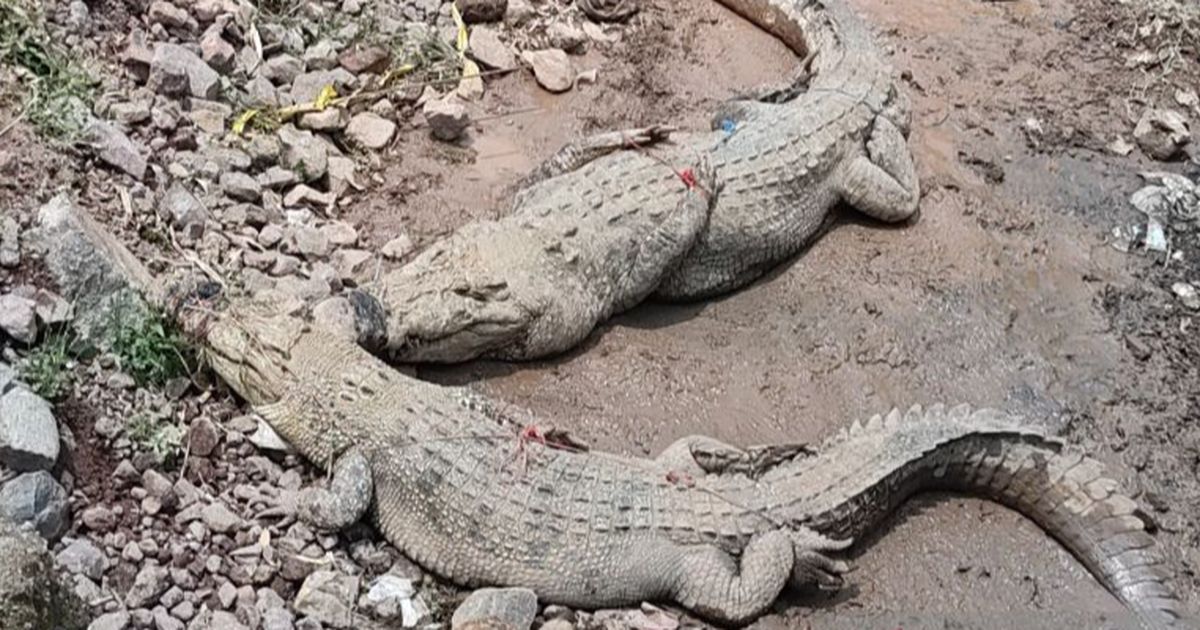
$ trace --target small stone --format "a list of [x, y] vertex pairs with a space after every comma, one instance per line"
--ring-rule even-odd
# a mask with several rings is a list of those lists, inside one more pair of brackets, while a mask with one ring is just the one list
[[131, 620], [130, 613], [123, 611], [118, 611], [104, 614], [95, 619], [88, 627], [88, 630], [125, 630], [130, 627]]
[[186, 11], [177, 7], [170, 3], [163, 0], [158, 0], [151, 3], [148, 12], [148, 16], [151, 22], [161, 24], [167, 27], [176, 28], [183, 28], [188, 26], [190, 17]]
[[292, 275], [299, 272], [302, 264], [299, 258], [292, 256], [280, 255], [276, 255], [273, 263], [269, 272], [273, 276], [279, 277]]
[[274, 108], [279, 106], [279, 102], [278, 91], [267, 78], [261, 75], [258, 75], [246, 83], [245, 88], [248, 98], [247, 105], [256, 108]]
[[353, 117], [346, 129], [347, 136], [358, 145], [368, 149], [377, 150], [384, 148], [391, 142], [396, 130], [396, 124], [371, 112], [364, 112]]
[[218, 600], [222, 608], [227, 609], [231, 608], [237, 596], [237, 589], [231, 582], [226, 582], [218, 588], [217, 594]]
[[157, 602], [158, 597], [170, 587], [169, 574], [168, 570], [155, 564], [147, 564], [138, 572], [132, 585], [125, 598], [125, 605], [131, 608], [142, 608]]
[[83, 511], [81, 518], [85, 526], [94, 531], [99, 532], [105, 532], [114, 528], [117, 523], [117, 516], [108, 508], [104, 506], [92, 506]]
[[342, 280], [356, 280], [366, 271], [373, 257], [370, 251], [356, 249], [339, 249], [332, 255], [332, 264]]
[[341, 196], [351, 189], [358, 190], [364, 189], [357, 179], [357, 167], [353, 159], [337, 156], [330, 156], [328, 172], [329, 178], [329, 191], [331, 195]]
[[308, 131], [298, 129], [290, 125], [286, 125], [278, 130], [278, 136], [283, 147], [281, 159], [281, 165], [297, 174], [302, 181], [309, 182], [317, 180], [326, 174], [328, 167], [328, 154], [324, 143]]
[[96, 153], [100, 160], [128, 174], [138, 180], [143, 179], [148, 165], [147, 160], [143, 155], [145, 151], [131, 140], [128, 136], [113, 124], [98, 120], [93, 120], [84, 131], [86, 142]]
[[410, 254], [413, 250], [414, 246], [407, 234], [402, 234], [387, 242], [381, 250], [381, 254], [386, 258], [390, 260], [399, 260], [404, 258]]
[[546, 49], [544, 50], [526, 51], [522, 53], [522, 59], [532, 67], [537, 82], [548, 91], [555, 93], [565, 92], [572, 88], [575, 76], [569, 57], [562, 49]]
[[236, 52], [233, 46], [222, 37], [219, 29], [214, 28], [206, 32], [200, 43], [202, 60], [219, 73], [227, 74], [233, 70]]
[[291, 189], [283, 198], [283, 204], [289, 208], [297, 208], [305, 205], [320, 208], [327, 208], [333, 205], [336, 201], [336, 197], [331, 193], [323, 193], [303, 184], [300, 184]]
[[159, 93], [171, 96], [184, 96], [188, 95], [207, 100], [214, 100], [219, 96], [220, 75], [199, 57], [183, 46], [167, 43], [161, 43], [156, 46], [148, 80], [149, 87]]
[[1172, 285], [1172, 290], [1184, 306], [1192, 310], [1200, 310], [1200, 292], [1194, 285], [1183, 282], [1177, 282]]
[[359, 578], [352, 576], [344, 576], [332, 571], [316, 571], [307, 577], [301, 587], [294, 601], [294, 609], [300, 613], [333, 628], [352, 628], [353, 620], [351, 612], [359, 589]]
[[258, 241], [261, 246], [269, 248], [276, 246], [283, 240], [284, 236], [282, 228], [274, 224], [268, 224], [261, 229], [258, 236]]
[[363, 599], [363, 607], [377, 618], [383, 620], [391, 619], [400, 615], [402, 602], [411, 598], [417, 593], [412, 581], [392, 575], [385, 574], [378, 577], [371, 582], [368, 592]]
[[20, 239], [20, 225], [13, 216], [5, 216], [0, 219], [0, 267], [9, 268], [15, 268], [20, 265], [21, 260]]
[[353, 307], [348, 299], [339, 296], [326, 299], [314, 306], [312, 313], [313, 323], [340, 338], [353, 342], [357, 342], [357, 326]]
[[[250, 442], [260, 449], [269, 451], [292, 452], [294, 449], [271, 428], [270, 425], [260, 419], [254, 432], [247, 437]], [[303, 575], [299, 578], [295, 577], [287, 578], [293, 580], [302, 579]], [[310, 569], [313, 565], [309, 563]]]
[[462, 137], [470, 123], [466, 107], [459, 99], [449, 95], [449, 97], [426, 101], [423, 107], [423, 114], [430, 127], [430, 131], [434, 138], [446, 142], [454, 142]]
[[493, 69], [512, 69], [517, 65], [515, 56], [508, 46], [501, 41], [497, 30], [487, 26], [478, 26], [471, 30], [470, 43], [470, 51], [473, 57], [482, 65]]
[[1190, 141], [1190, 132], [1186, 117], [1175, 110], [1155, 109], [1148, 109], [1143, 114], [1136, 126], [1133, 133], [1135, 141], [1147, 155], [1157, 160], [1163, 161], [1174, 159]]
[[222, 503], [214, 503], [204, 507], [201, 511], [201, 517], [205, 525], [214, 532], [219, 533], [230, 533], [236, 531], [242, 524], [242, 519], [231, 511]]
[[82, 575], [92, 580], [100, 581], [107, 566], [107, 560], [103, 552], [86, 539], [64, 540], [67, 544], [65, 548], [57, 554], [56, 559], [59, 564], [71, 574]]
[[458, 0], [458, 5], [463, 21], [469, 24], [487, 22], [495, 22], [503, 19], [508, 8], [508, 0]]
[[485, 588], [473, 592], [455, 611], [451, 619], [451, 630], [464, 630], [468, 628], [491, 628], [511, 630], [525, 630], [530, 628], [537, 613], [537, 596], [532, 590], [521, 588]]
[[229, 171], [222, 174], [220, 178], [220, 185], [229, 197], [242, 201], [254, 203], [260, 200], [262, 196], [262, 186], [251, 176], [241, 172]]
[[344, 108], [336, 107], [329, 107], [322, 111], [307, 113], [301, 116], [297, 124], [300, 128], [316, 131], [323, 131], [330, 132], [345, 129], [349, 121], [349, 115]]
[[151, 109], [149, 103], [144, 101], [117, 103], [111, 106], [109, 112], [112, 118], [125, 126], [140, 124], [145, 122], [151, 120]]
[[333, 43], [328, 40], [321, 40], [310, 46], [303, 52], [303, 59], [308, 70], [329, 70], [335, 68], [338, 64], [337, 52]]
[[575, 630], [575, 624], [570, 621], [563, 619], [552, 619], [544, 623], [540, 628], [540, 630]]
[[[144, 559], [144, 554], [137, 543], [131, 541], [123, 548], [121, 556], [126, 561], [136, 564], [141, 563]], [[153, 497], [148, 497], [149, 499]]]
[[185, 624], [180, 620], [173, 617], [165, 607], [159, 606], [152, 611], [153, 615], [155, 630], [184, 630]]
[[[19, 342], [26, 345], [31, 345], [37, 340], [38, 330], [36, 312], [36, 301], [12, 294], [0, 295], [0, 330]], [[0, 417], [2, 423], [4, 417]], [[0, 440], [4, 439], [0, 435]]]
[[[0, 464], [17, 471], [51, 470], [58, 459], [60, 448], [60, 439], [56, 421], [49, 403], [25, 388], [15, 388], [0, 396]], [[1, 309], [4, 301], [0, 301]]]
[[349, 72], [357, 75], [368, 72], [378, 74], [386, 70], [390, 62], [390, 54], [385, 48], [378, 46], [367, 46], [357, 45], [346, 49], [339, 57], [338, 61], [341, 66]]
[[196, 19], [202, 23], [211, 23], [227, 11], [224, 0], [194, 0], [191, 7]]
[[56, 540], [69, 527], [68, 500], [67, 493], [51, 474], [44, 471], [23, 474], [0, 486], [0, 517], [0, 521], [6, 520], [16, 523], [31, 523], [42, 537], [48, 540]]
[[276, 85], [291, 85], [304, 70], [304, 62], [298, 58], [287, 54], [281, 54], [267, 60], [262, 66], [261, 75], [268, 80]]
[[355, 76], [340, 68], [330, 70], [318, 70], [301, 74], [293, 80], [291, 90], [291, 96], [294, 103], [312, 103], [327, 86], [333, 86], [340, 91], [355, 82]]
[[169, 220], [176, 229], [184, 230], [190, 228], [202, 230], [210, 215], [203, 203], [196, 197], [180, 182], [175, 182], [169, 186], [159, 206], [160, 215]]
[[62, 324], [69, 323], [74, 317], [73, 305], [61, 296], [45, 289], [38, 289], [33, 299], [35, 303], [35, 312], [39, 321], [45, 326], [56, 326]]
[[574, 53], [582, 52], [584, 45], [588, 40], [586, 33], [580, 28], [566, 22], [554, 22], [547, 29], [547, 36], [552, 46]]
[[319, 228], [329, 242], [336, 247], [343, 247], [352, 246], [357, 243], [359, 238], [358, 232], [351, 224], [341, 221], [333, 221]]
[[285, 243], [284, 250], [289, 253], [297, 253], [308, 258], [321, 258], [329, 255], [332, 249], [328, 238], [320, 229], [309, 226], [300, 226], [291, 230], [288, 239]]

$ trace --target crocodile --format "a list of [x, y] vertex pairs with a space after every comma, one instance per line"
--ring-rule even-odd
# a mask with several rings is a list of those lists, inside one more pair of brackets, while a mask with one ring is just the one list
[[[719, 108], [712, 130], [681, 133], [663, 126], [600, 134], [566, 145], [526, 179], [509, 214], [499, 219], [470, 223], [381, 279], [364, 294], [386, 318], [386, 335], [378, 351], [394, 362], [458, 362], [480, 357], [520, 360], [554, 355], [578, 345], [600, 322], [638, 303], [650, 294], [666, 300], [694, 300], [725, 293], [748, 284], [807, 246], [831, 224], [831, 209], [843, 202], [879, 220], [895, 222], [911, 219], [918, 210], [919, 184], [906, 140], [910, 108], [864, 26], [842, 0], [718, 0], [774, 34], [805, 59], [791, 80], [752, 99], [736, 99]], [[716, 171], [720, 190], [703, 225], [674, 218], [696, 182], [685, 166], [707, 159]], [[613, 280], [632, 275], [641, 281], [623, 285]], [[687, 229], [669, 235], [671, 223], [686, 224]], [[654, 257], [660, 239], [673, 245]]]
[[951, 490], [986, 497], [1017, 510], [1038, 523], [1076, 557], [1148, 627], [1173, 627], [1186, 611], [1168, 584], [1169, 571], [1138, 505], [1104, 474], [1100, 463], [1005, 411], [936, 405], [897, 410], [856, 423], [813, 450], [801, 444], [744, 450], [703, 437], [682, 438], [653, 460], [575, 448], [548, 438], [531, 413], [488, 399], [468, 388], [445, 387], [404, 376], [359, 345], [270, 308], [243, 301], [223, 308], [192, 300], [176, 310], [186, 331], [199, 342], [215, 372], [301, 454], [330, 473], [328, 485], [305, 488], [297, 505], [298, 517], [321, 529], [337, 530], [370, 515], [385, 538], [431, 573], [466, 587], [492, 585], [530, 587], [542, 601], [580, 608], [617, 607], [645, 601], [672, 601], [717, 624], [743, 624], [764, 613], [785, 587], [836, 589], [844, 585], [849, 565], [836, 555], [873, 529], [902, 502], [918, 491]]

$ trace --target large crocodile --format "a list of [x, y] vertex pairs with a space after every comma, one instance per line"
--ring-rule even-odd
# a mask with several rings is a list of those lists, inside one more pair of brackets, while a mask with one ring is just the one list
[[703, 438], [684, 438], [655, 461], [584, 451], [544, 441], [529, 416], [500, 407], [466, 389], [441, 387], [401, 375], [360, 347], [291, 318], [244, 303], [220, 312], [207, 305], [180, 310], [187, 329], [201, 341], [216, 372], [304, 456], [332, 472], [329, 489], [307, 488], [299, 505], [302, 518], [322, 528], [345, 527], [370, 512], [387, 540], [433, 573], [463, 585], [512, 585], [533, 588], [543, 602], [588, 608], [627, 605], [646, 600], [670, 600], [719, 623], [743, 623], [763, 613], [787, 585], [839, 588], [848, 566], [829, 556], [872, 529], [900, 503], [918, 490], [947, 489], [987, 496], [1032, 518], [1069, 550], [1148, 627], [1170, 627], [1183, 611], [1167, 584], [1168, 570], [1135, 502], [1122, 494], [1097, 461], [1002, 412], [935, 406], [877, 416], [834, 437], [815, 451], [793, 447], [744, 451]]
[[[498, 220], [473, 223], [431, 247], [402, 268], [384, 276], [370, 292], [387, 312], [386, 355], [397, 361], [454, 362], [481, 356], [527, 360], [575, 347], [601, 321], [637, 303], [654, 289], [661, 299], [694, 299], [730, 291], [753, 281], [770, 268], [800, 251], [829, 224], [830, 210], [841, 201], [883, 221], [905, 221], [918, 210], [919, 186], [903, 131], [907, 129], [909, 109], [864, 25], [841, 0], [719, 0], [773, 33], [807, 60], [798, 75], [813, 76], [801, 95], [794, 80], [767, 100], [732, 101], [715, 117], [720, 126], [712, 131], [672, 134], [670, 139], [636, 150], [629, 146], [661, 139], [663, 127], [603, 134], [569, 145], [537, 171], [517, 197], [512, 213]], [[715, 168], [722, 188], [705, 226], [673, 217], [694, 180], [683, 168], [696, 162], [703, 155]]]

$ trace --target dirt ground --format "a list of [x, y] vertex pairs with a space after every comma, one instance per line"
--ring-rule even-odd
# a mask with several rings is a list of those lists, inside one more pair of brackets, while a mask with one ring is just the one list
[[[1171, 277], [1197, 274], [1195, 261], [1167, 270], [1105, 244], [1110, 227], [1134, 215], [1126, 200], [1151, 162], [1111, 156], [1102, 147], [1129, 130], [1153, 82], [1121, 65], [1122, 8], [1100, 3], [1028, 0], [1014, 2], [850, 0], [876, 30], [916, 103], [912, 141], [925, 190], [920, 221], [893, 230], [850, 215], [809, 252], [763, 281], [724, 299], [686, 306], [644, 305], [606, 326], [581, 349], [557, 360], [521, 365], [482, 362], [458, 368], [421, 370], [422, 376], [441, 382], [480, 383], [495, 395], [533, 408], [597, 447], [633, 454], [653, 454], [678, 437], [699, 432], [741, 444], [803, 439], [815, 442], [854, 419], [912, 403], [963, 402], [1014, 409], [1092, 448], [1141, 499], [1150, 502], [1179, 572], [1179, 586], [1197, 607], [1198, 445], [1197, 333], [1168, 290]], [[522, 74], [495, 81], [485, 99], [471, 149], [458, 156], [414, 131], [400, 141], [404, 157], [384, 169], [381, 187], [350, 215], [381, 243], [404, 231], [422, 246], [471, 219], [501, 214], [514, 180], [569, 139], [585, 132], [663, 122], [701, 126], [715, 103], [744, 89], [782, 77], [796, 61], [781, 45], [711, 2], [656, 0], [648, 8], [663, 27], [642, 32], [605, 54], [590, 52], [582, 66], [599, 68], [599, 83], [551, 97]], [[915, 500], [879, 535], [857, 547], [851, 589], [834, 599], [785, 600], [758, 628], [826, 627], [883, 611], [951, 615], [1006, 627], [1060, 627], [1086, 614], [1090, 628], [1120, 608], [1067, 553], [1017, 514], [981, 501], [944, 497]], [[900, 615], [861, 624], [882, 627], [949, 627]]]

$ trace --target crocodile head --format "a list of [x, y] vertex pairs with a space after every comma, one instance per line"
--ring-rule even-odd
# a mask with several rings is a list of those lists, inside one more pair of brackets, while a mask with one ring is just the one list
[[504, 357], [506, 348], [523, 345], [536, 318], [536, 313], [511, 295], [505, 280], [463, 280], [459, 279], [444, 288], [432, 289], [418, 285], [401, 286], [389, 292], [388, 302], [393, 311], [389, 314], [387, 350], [391, 359], [400, 362], [422, 362], [449, 363], [465, 361], [484, 356]]

